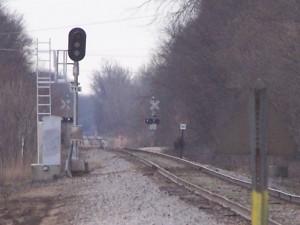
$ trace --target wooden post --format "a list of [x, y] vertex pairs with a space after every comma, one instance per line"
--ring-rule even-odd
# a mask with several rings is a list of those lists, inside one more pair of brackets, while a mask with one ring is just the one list
[[180, 124], [181, 136], [181, 147], [180, 158], [183, 158], [184, 144], [185, 146], [184, 136], [184, 132], [186, 129], [186, 124]]
[[266, 88], [262, 80], [256, 80], [254, 89], [251, 94], [250, 103], [250, 138], [251, 158], [252, 180], [252, 225], [267, 225], [268, 217], [268, 182], [267, 147], [267, 107], [266, 92]]
[[182, 159], [183, 158], [184, 144], [184, 129], [182, 129], [181, 132], [181, 149], [180, 158]]

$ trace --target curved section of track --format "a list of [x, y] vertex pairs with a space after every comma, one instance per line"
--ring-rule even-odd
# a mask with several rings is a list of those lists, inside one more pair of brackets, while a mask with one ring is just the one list
[[[124, 149], [119, 151], [128, 153], [135, 157], [140, 161], [158, 170], [156, 171], [176, 183], [184, 186], [190, 190], [210, 200], [218, 203], [232, 210], [247, 219], [251, 219], [251, 212], [250, 208], [251, 204], [251, 184], [249, 183], [221, 173], [202, 166], [185, 160], [164, 154], [132, 149]], [[299, 202], [300, 196], [292, 195], [274, 189], [270, 189], [269, 192], [271, 197], [269, 203], [269, 225], [275, 225], [284, 224], [295, 225], [299, 224], [300, 207]]]

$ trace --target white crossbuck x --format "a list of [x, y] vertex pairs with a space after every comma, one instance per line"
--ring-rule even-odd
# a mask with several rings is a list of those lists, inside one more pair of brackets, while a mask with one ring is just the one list
[[62, 106], [61, 104], [61, 109], [68, 108], [66, 109], [70, 109], [70, 99], [65, 99], [67, 100], [61, 100]]
[[151, 103], [150, 109], [151, 111], [158, 110], [159, 110], [159, 105], [158, 107], [159, 101], [159, 100], [154, 101], [156, 100], [150, 100], [150, 105]]

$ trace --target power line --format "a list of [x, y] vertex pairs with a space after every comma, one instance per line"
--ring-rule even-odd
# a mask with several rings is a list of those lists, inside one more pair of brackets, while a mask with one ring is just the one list
[[117, 57], [117, 58], [121, 57], [124, 58], [122, 57], [127, 58], [142, 58], [146, 57], [145, 58], [149, 56], [145, 55], [129, 55], [113, 54], [102, 54], [92, 53], [90, 54], [88, 53], [85, 55], [93, 57], [99, 57], [97, 56], [104, 57]]
[[0, 51], [5, 51], [16, 52], [20, 52], [20, 50], [12, 49], [6, 49], [0, 48]]
[[[97, 56], [104, 57], [115, 57], [119, 58], [120, 57], [128, 58], [132, 58], [149, 57], [146, 55], [137, 55], [131, 54], [133, 55], [125, 54], [117, 54], [119, 53], [115, 54], [116, 53], [110, 54], [106, 54], [100, 53], [102, 54], [94, 53], [88, 53], [85, 55], [93, 57], [99, 57]], [[20, 52], [22, 50], [10, 49], [0, 48], [0, 51], [16, 52]]]
[[[56, 27], [42, 28], [30, 30], [27, 32], [35, 32], [40, 31], [55, 30], [64, 29], [77, 26], [89, 26], [105, 24], [115, 23], [129, 21], [137, 20], [142, 19], [157, 17], [168, 17], [168, 15], [157, 15], [158, 14], [154, 15], [145, 16], [126, 18], [118, 19], [106, 20], [102, 21], [94, 22], [89, 23], [72, 25], [60, 26]], [[12, 32], [0, 33], [0, 35], [16, 34], [21, 33], [23, 32], [17, 31], [16, 32]]]

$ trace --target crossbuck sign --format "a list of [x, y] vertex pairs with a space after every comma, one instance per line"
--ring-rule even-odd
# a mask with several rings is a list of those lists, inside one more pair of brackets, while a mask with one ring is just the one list
[[151, 104], [150, 109], [151, 111], [158, 110], [159, 110], [159, 105], [158, 107], [159, 101], [160, 100], [150, 100], [150, 106]]

